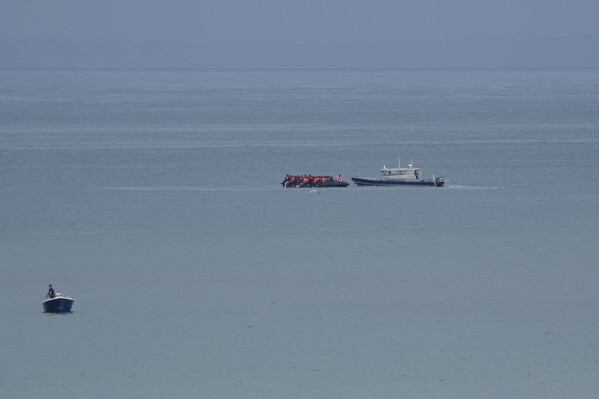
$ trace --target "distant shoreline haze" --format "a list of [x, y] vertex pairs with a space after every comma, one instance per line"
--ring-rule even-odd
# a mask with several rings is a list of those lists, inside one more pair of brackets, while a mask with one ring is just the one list
[[599, 37], [590, 35], [566, 38], [495, 38], [439, 41], [353, 42], [328, 44], [271, 42], [259, 41], [226, 41], [205, 43], [176, 40], [143, 41], [95, 40], [44, 40], [0, 39], [0, 68], [595, 68], [599, 67]]

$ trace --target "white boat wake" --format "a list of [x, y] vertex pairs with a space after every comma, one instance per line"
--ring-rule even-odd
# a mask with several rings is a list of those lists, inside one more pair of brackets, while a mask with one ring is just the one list
[[472, 186], [452, 185], [446, 185], [445, 188], [448, 189], [469, 190], [498, 190], [503, 188], [504, 187], [492, 186]]

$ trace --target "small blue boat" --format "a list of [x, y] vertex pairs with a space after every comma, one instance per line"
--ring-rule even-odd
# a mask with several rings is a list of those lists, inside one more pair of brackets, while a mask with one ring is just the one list
[[53, 298], [49, 298], [43, 301], [43, 308], [45, 313], [65, 313], [70, 312], [74, 301], [73, 298], [63, 295], [59, 292]]

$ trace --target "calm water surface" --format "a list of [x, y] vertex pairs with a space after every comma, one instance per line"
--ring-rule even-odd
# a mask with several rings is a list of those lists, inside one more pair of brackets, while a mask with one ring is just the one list
[[[43, 395], [83, 398], [154, 398], [187, 397], [226, 398], [594, 398], [599, 390], [599, 268], [599, 180], [599, 71], [0, 71], [0, 287], [6, 306], [0, 316], [0, 397], [34, 399]], [[400, 155], [404, 164], [413, 159], [427, 177], [442, 175], [450, 180], [446, 188], [358, 188], [318, 190], [282, 189], [279, 184], [285, 174], [376, 175], [379, 167], [395, 165]], [[75, 297], [74, 312], [65, 316], [43, 314], [41, 301], [48, 283]]]

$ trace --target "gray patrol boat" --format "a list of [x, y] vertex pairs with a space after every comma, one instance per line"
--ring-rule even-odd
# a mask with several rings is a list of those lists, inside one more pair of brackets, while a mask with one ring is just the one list
[[388, 168], [384, 165], [380, 170], [382, 177], [380, 178], [375, 178], [355, 176], [350, 179], [358, 186], [381, 186], [400, 185], [423, 186], [443, 187], [447, 180], [443, 177], [439, 177], [435, 178], [433, 174], [432, 179], [423, 179], [422, 176], [420, 166], [415, 166], [411, 163], [406, 167], [402, 167], [399, 159], [397, 168]]

